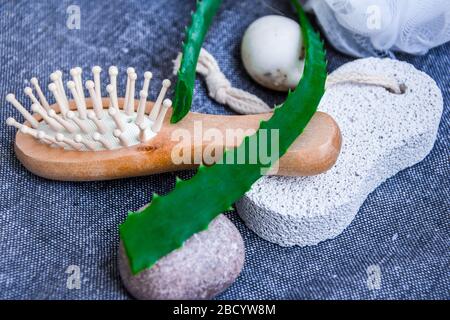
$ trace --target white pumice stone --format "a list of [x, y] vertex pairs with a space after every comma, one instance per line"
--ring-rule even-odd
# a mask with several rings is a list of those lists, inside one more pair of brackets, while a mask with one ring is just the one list
[[302, 56], [302, 37], [300, 28], [298, 23], [291, 19], [282, 16], [274, 15], [268, 15], [260, 18], [254, 21], [246, 30], [242, 40], [241, 49], [241, 56], [245, 69], [254, 80], [263, 86], [273, 90], [284, 91], [295, 88], [300, 78], [303, 71], [304, 62]]
[[364, 73], [389, 75], [405, 85], [405, 92], [401, 94], [393, 94], [380, 87], [347, 83], [335, 85], [328, 88], [318, 109], [331, 115], [339, 124], [343, 138], [341, 153], [334, 167], [324, 174], [310, 177], [262, 177], [237, 204], [238, 213], [249, 228], [266, 240], [285, 246], [298, 246], [314, 245], [322, 241], [336, 237], [350, 224], [368, 195], [384, 181], [398, 172], [419, 162], [430, 152], [434, 144], [443, 108], [443, 100], [442, 95], [434, 80], [408, 63], [387, 59], [368, 58], [357, 60], [342, 66], [335, 73], [359, 72]]

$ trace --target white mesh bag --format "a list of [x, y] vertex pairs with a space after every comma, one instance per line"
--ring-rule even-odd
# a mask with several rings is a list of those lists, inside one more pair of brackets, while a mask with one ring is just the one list
[[356, 57], [392, 55], [392, 51], [400, 51], [412, 54], [424, 54], [431, 48], [444, 43], [450, 40], [450, 0], [303, 0], [306, 10], [314, 12], [328, 40], [340, 51]]

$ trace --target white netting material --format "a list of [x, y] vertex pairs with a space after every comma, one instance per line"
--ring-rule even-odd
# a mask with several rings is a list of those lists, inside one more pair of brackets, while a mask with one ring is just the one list
[[303, 0], [306, 9], [314, 12], [328, 39], [338, 50], [354, 56], [361, 57], [394, 51], [401, 51], [413, 54], [425, 54], [429, 49], [444, 43], [450, 40], [450, 0], [444, 0], [317, 0]]

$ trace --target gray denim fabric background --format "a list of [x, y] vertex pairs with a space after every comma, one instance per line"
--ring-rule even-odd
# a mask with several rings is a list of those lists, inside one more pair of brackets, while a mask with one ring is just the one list
[[[168, 1], [0, 1], [0, 192], [0, 298], [13, 299], [125, 299], [130, 298], [121, 285], [116, 265], [118, 226], [125, 218], [128, 210], [135, 210], [149, 202], [152, 192], [165, 194], [174, 187], [175, 174], [171, 173], [116, 181], [80, 183], [48, 181], [26, 171], [14, 156], [13, 143], [15, 131], [3, 124], [7, 116], [21, 117], [3, 98], [11, 91], [22, 101], [26, 101], [23, 90], [32, 76], [37, 76], [47, 86], [49, 74], [58, 68], [67, 73], [72, 66], [82, 66], [87, 73], [93, 65], [99, 64], [105, 69], [114, 63], [123, 72], [119, 82], [124, 90], [124, 69], [132, 65], [142, 77], [144, 70], [152, 70], [155, 76], [152, 88], [153, 98], [164, 76], [173, 79], [171, 61], [179, 51], [185, 25], [189, 22], [195, 1], [172, 0]], [[450, 299], [450, 230], [449, 133], [450, 43], [432, 50], [426, 57], [396, 56], [400, 59], [408, 61], [434, 78], [443, 92], [445, 104], [437, 141], [432, 152], [423, 162], [401, 172], [384, 183], [369, 196], [354, 221], [339, 237], [311, 247], [282, 248], [261, 239], [244, 226], [234, 212], [228, 214], [244, 236], [246, 247], [246, 263], [240, 278], [218, 299]], [[225, 1], [206, 39], [205, 46], [217, 59], [223, 71], [235, 86], [256, 94], [271, 104], [283, 102], [284, 95], [264, 90], [247, 76], [240, 61], [240, 41], [245, 28], [258, 17], [279, 12], [291, 17], [295, 16], [287, 1]], [[231, 113], [227, 109], [209, 99], [203, 81], [197, 80], [193, 110], [208, 113]], [[81, 7], [81, 30], [69, 30], [66, 26], [66, 9], [71, 3]], [[82, 274], [81, 289], [66, 289], [66, 267], [79, 264]], [[381, 271], [381, 289], [369, 290], [367, 283], [367, 267], [378, 264]], [[352, 59], [336, 52], [328, 45], [329, 71]], [[186, 180], [193, 172], [180, 172], [180, 176]]]

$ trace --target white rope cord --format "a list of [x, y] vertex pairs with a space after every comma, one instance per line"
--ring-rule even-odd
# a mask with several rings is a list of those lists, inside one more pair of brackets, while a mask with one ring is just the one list
[[353, 72], [351, 73], [346, 73], [338, 74], [334, 73], [328, 76], [325, 86], [326, 89], [334, 85], [347, 82], [370, 85], [379, 86], [383, 87], [393, 93], [397, 94], [401, 94], [403, 91], [402, 85], [400, 85], [397, 80], [383, 75], [374, 75], [364, 74]]
[[[225, 76], [221, 71], [215, 58], [208, 52], [202, 48], [199, 57], [196, 69], [196, 71], [204, 77], [211, 98], [222, 104], [229, 106], [233, 110], [242, 114], [254, 114], [271, 112], [272, 110], [267, 104], [256, 96], [240, 89], [234, 88]], [[176, 74], [180, 66], [182, 56], [180, 52], [174, 62], [174, 74]]]
[[[209, 94], [211, 98], [220, 103], [228, 106], [237, 113], [244, 114], [252, 114], [272, 112], [273, 110], [266, 103], [256, 96], [243, 90], [232, 87], [229, 81], [221, 71], [216, 60], [209, 52], [202, 48], [199, 57], [196, 69], [197, 73], [201, 74], [205, 79]], [[381, 86], [394, 93], [398, 94], [402, 93], [402, 86], [394, 79], [381, 75], [369, 75], [357, 73], [347, 73], [343, 74], [333, 74], [327, 77], [326, 88], [339, 83], [349, 82], [372, 85]], [[176, 76], [181, 63], [182, 54], [180, 52], [175, 60], [173, 60], [174, 66], [173, 72]]]

